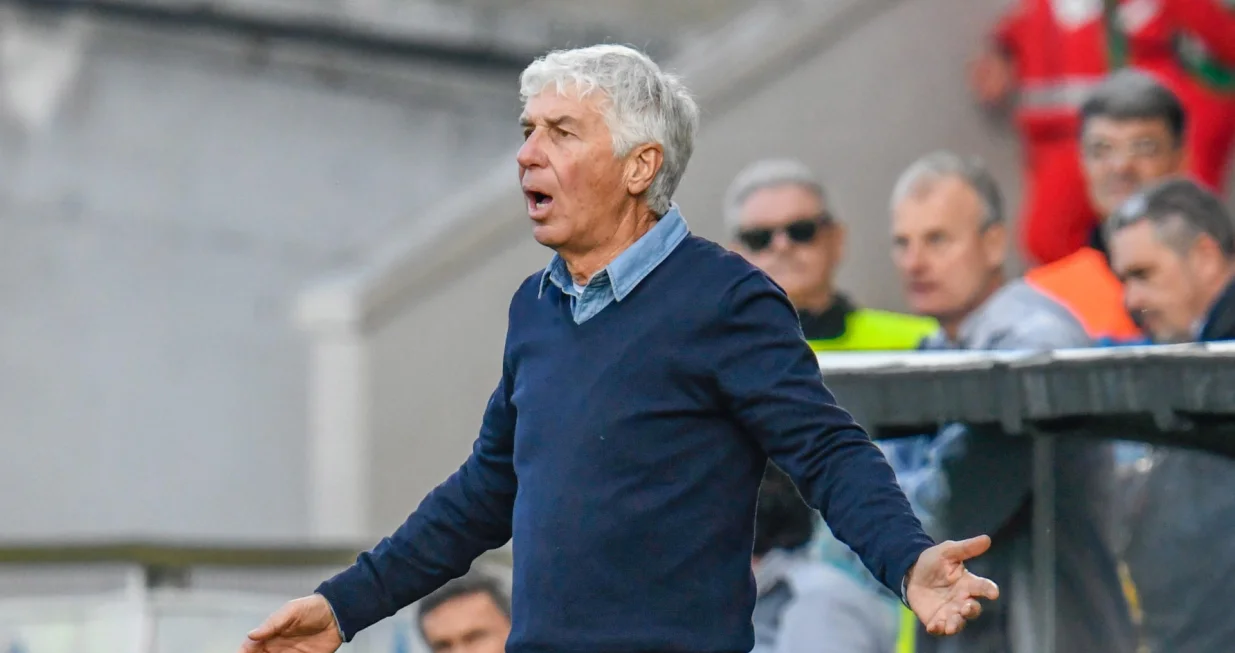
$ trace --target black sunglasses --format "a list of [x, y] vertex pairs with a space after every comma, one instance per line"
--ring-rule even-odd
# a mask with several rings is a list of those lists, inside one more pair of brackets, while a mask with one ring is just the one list
[[813, 241], [821, 228], [831, 225], [833, 221], [831, 215], [825, 212], [817, 216], [798, 220], [776, 228], [763, 228], [743, 229], [738, 232], [738, 238], [746, 248], [752, 252], [759, 252], [770, 246], [777, 232], [783, 231], [790, 240], [797, 244], [805, 244]]

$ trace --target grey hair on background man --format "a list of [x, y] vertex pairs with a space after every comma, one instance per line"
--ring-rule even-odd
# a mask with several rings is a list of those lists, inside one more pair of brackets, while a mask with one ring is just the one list
[[570, 91], [582, 99], [595, 92], [603, 93], [605, 118], [612, 135], [615, 155], [622, 158], [640, 144], [655, 143], [663, 147], [663, 164], [645, 195], [649, 208], [659, 216], [669, 211], [671, 199], [684, 173], [693, 150], [693, 141], [699, 125], [699, 108], [678, 77], [664, 72], [648, 57], [635, 49], [618, 45], [597, 45], [579, 49], [554, 51], [536, 60], [525, 69], [520, 78], [520, 94], [524, 103], [551, 87], [559, 94]]
[[984, 217], [980, 227], [984, 228], [1004, 222], [1004, 211], [1002, 197], [998, 184], [981, 159], [976, 157], [965, 157], [949, 151], [936, 151], [922, 157], [910, 165], [901, 175], [894, 186], [890, 206], [892, 211], [909, 196], [927, 193], [939, 182], [949, 178], [957, 178], [969, 185], [977, 194], [984, 207]]
[[1186, 127], [1186, 112], [1177, 96], [1148, 74], [1132, 69], [1122, 69], [1106, 77], [1084, 101], [1080, 109], [1082, 129], [1094, 118], [1105, 118], [1117, 121], [1142, 120], [1161, 120], [1166, 123], [1177, 144], [1182, 144]]
[[437, 590], [417, 602], [417, 625], [423, 639], [427, 639], [424, 629], [425, 618], [436, 609], [453, 600], [472, 595], [483, 595], [488, 597], [496, 607], [507, 619], [511, 619], [511, 608], [509, 595], [497, 579], [476, 571], [470, 571], [464, 576], [451, 580]]
[[1141, 222], [1150, 222], [1158, 240], [1180, 255], [1186, 255], [1199, 236], [1206, 235], [1213, 239], [1228, 260], [1235, 260], [1235, 225], [1230, 214], [1221, 199], [1191, 180], [1183, 178], [1172, 178], [1151, 186], [1130, 198], [1104, 225], [1108, 239], [1118, 231]]
[[778, 158], [758, 160], [748, 165], [735, 177], [726, 193], [724, 201], [724, 220], [731, 236], [739, 230], [743, 206], [748, 198], [757, 191], [767, 188], [789, 185], [801, 187], [817, 196], [821, 204], [826, 204], [826, 193], [822, 184], [811, 169], [805, 164], [795, 159]]

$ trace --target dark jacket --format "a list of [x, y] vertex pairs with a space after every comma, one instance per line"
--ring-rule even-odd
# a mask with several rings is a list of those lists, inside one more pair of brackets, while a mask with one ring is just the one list
[[[1142, 604], [1144, 637], [1151, 653], [1207, 653], [1230, 650], [1235, 640], [1235, 620], [1230, 619], [1230, 609], [1235, 603], [1235, 534], [1235, 461], [1210, 453], [1157, 446], [1150, 455], [1138, 494], [1133, 498], [1129, 516], [1131, 536], [1126, 558]], [[1231, 284], [1212, 308], [1200, 332], [1200, 341], [1235, 340], [1235, 283]]]
[[1235, 340], [1235, 280], [1226, 289], [1211, 308], [1201, 331], [1199, 341], [1206, 342]]

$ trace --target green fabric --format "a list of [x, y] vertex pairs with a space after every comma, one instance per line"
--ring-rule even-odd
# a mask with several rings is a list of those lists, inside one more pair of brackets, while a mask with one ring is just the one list
[[915, 349], [923, 339], [938, 330], [938, 324], [932, 319], [878, 310], [858, 309], [847, 315], [845, 331], [839, 338], [807, 341], [815, 352], [833, 351], [895, 351]]
[[1119, 0], [1103, 0], [1103, 21], [1106, 35], [1108, 62], [1111, 70], [1118, 70], [1128, 65], [1128, 41], [1126, 35], [1119, 26], [1117, 13]]
[[[1235, 93], [1235, 70], [1225, 66], [1210, 56], [1201, 44], [1194, 39], [1185, 35], [1177, 35], [1173, 44], [1176, 57], [1185, 71], [1190, 76], [1212, 90]], [[1111, 70], [1117, 70], [1129, 65], [1129, 45], [1127, 36], [1120, 27], [1117, 14], [1119, 0], [1103, 0], [1103, 19], [1106, 36], [1108, 62]]]
[[1175, 51], [1182, 66], [1189, 75], [1211, 89], [1227, 93], [1235, 92], [1235, 71], [1223, 65], [1209, 55], [1201, 44], [1186, 36], [1181, 36], [1175, 39]]
[[901, 613], [900, 626], [896, 649], [896, 653], [914, 653], [915, 647], [915, 643], [918, 620], [915, 614], [906, 607], [902, 606], [900, 609]]

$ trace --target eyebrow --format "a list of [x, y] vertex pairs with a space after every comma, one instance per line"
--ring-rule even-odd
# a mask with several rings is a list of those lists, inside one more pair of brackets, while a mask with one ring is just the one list
[[[565, 126], [578, 125], [579, 121], [573, 117], [565, 115], [547, 118], [544, 122], [551, 126]], [[520, 115], [520, 125], [525, 128], [532, 126], [531, 120], [526, 114]]]

